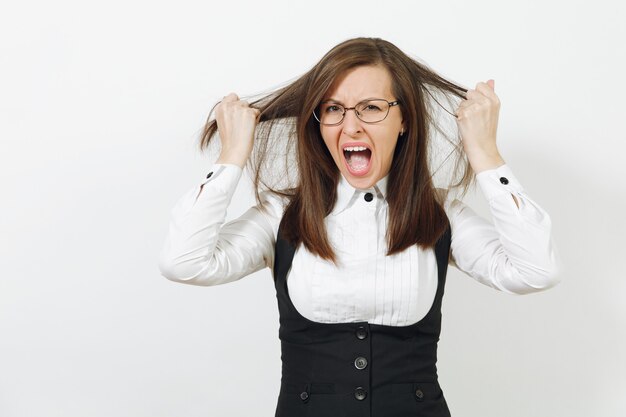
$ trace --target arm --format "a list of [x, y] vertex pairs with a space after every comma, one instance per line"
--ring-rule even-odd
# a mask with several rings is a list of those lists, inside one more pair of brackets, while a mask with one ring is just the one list
[[275, 234], [282, 211], [281, 203], [278, 198], [262, 192], [262, 206], [268, 209], [265, 214], [255, 205], [238, 218], [224, 224], [228, 206], [243, 170], [235, 164], [215, 164], [212, 170], [213, 174], [198, 187], [194, 187], [182, 196], [172, 210], [168, 232], [159, 257], [159, 268], [162, 275], [173, 281], [195, 285], [207, 286], [218, 285], [237, 280], [266, 266], [271, 266], [273, 261]]
[[451, 264], [483, 284], [508, 293], [523, 294], [544, 290], [552, 287], [560, 282], [559, 271], [559, 261], [551, 234], [551, 220], [547, 212], [527, 195], [507, 164], [495, 168], [483, 170], [477, 176], [477, 180], [489, 204], [493, 219], [494, 225], [475, 213], [471, 208], [458, 200], [449, 201], [446, 205], [452, 228], [451, 257]]

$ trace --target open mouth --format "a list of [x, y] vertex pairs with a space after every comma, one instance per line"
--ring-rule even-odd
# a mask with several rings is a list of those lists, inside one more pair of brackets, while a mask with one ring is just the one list
[[356, 176], [361, 176], [367, 174], [370, 168], [372, 152], [369, 148], [361, 144], [351, 144], [343, 147], [343, 154], [348, 169], [350, 173]]

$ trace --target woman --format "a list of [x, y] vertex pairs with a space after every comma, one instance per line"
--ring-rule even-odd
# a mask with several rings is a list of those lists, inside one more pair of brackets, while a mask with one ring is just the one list
[[[312, 69], [291, 84], [250, 104], [230, 93], [215, 108], [215, 120], [207, 122], [200, 148], [207, 147], [218, 130], [222, 148], [218, 159], [204, 182], [184, 195], [173, 209], [169, 232], [159, 262], [161, 273], [170, 280], [197, 285], [219, 285], [236, 280], [267, 266], [272, 269], [278, 302], [283, 369], [276, 416], [451, 416], [437, 378], [436, 354], [447, 265], [451, 264], [482, 283], [501, 291], [520, 294], [548, 289], [559, 282], [549, 216], [524, 190], [500, 155], [495, 142], [500, 103], [491, 80], [470, 91], [445, 80], [386, 41], [375, 38], [356, 38], [341, 43], [328, 52]], [[443, 133], [434, 111], [435, 96], [461, 99], [455, 114], [459, 136], [451, 141], [457, 154], [455, 173], [461, 173], [461, 181], [443, 188], [434, 188], [431, 155], [435, 130]], [[237, 219], [224, 225], [226, 211], [245, 164], [252, 166], [258, 203]], [[276, 166], [272, 153], [279, 142], [271, 138], [279, 121], [294, 120], [295, 130], [283, 136], [288, 163], [278, 171], [279, 179], [289, 178], [289, 157], [294, 155], [298, 178], [281, 186], [271, 183], [271, 168]], [[459, 201], [448, 197], [449, 188], [466, 190], [476, 179], [490, 204], [495, 227]]]

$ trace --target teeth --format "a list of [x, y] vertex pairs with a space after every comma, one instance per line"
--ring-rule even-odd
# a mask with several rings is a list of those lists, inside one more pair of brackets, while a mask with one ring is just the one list
[[345, 146], [344, 151], [362, 151], [367, 149], [366, 147], [362, 146], [356, 146], [352, 147], [346, 147]]

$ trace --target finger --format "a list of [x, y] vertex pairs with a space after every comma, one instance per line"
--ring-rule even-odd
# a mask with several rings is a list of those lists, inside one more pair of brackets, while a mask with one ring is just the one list
[[466, 108], [479, 103], [484, 102], [489, 100], [483, 95], [481, 93], [474, 90], [468, 90], [467, 94], [467, 98], [466, 100], [462, 100], [459, 104], [459, 108]]
[[472, 102], [468, 102], [464, 103], [457, 108], [456, 112], [457, 114], [461, 113], [466, 112], [473, 107], [478, 106], [480, 106], [480, 104], [474, 101]]
[[226, 101], [233, 102], [231, 101], [236, 101], [240, 98], [233, 92], [231, 92], [231, 93], [225, 96], [224, 96], [222, 101]]
[[468, 104], [479, 104], [477, 103], [486, 104], [490, 103], [495, 100], [489, 96], [485, 95], [482, 88], [490, 88], [486, 86], [476, 85], [481, 90], [468, 90]]
[[459, 114], [463, 113], [468, 110], [467, 109], [471, 107], [471, 104], [467, 104], [467, 105], [460, 106], [456, 109], [455, 114], [459, 115]]
[[488, 84], [483, 82], [479, 82], [477, 85], [476, 90], [482, 95], [487, 98], [491, 100], [497, 101], [499, 99], [498, 98], [493, 89]]
[[468, 89], [467, 93], [466, 94], [466, 99], [471, 101], [472, 100], [479, 100], [485, 96], [480, 92], [475, 89]]
[[455, 117], [459, 118], [459, 116], [462, 116], [467, 110], [470, 107], [477, 103], [474, 101], [469, 100], [465, 100], [460, 103], [456, 109], [455, 113]]

